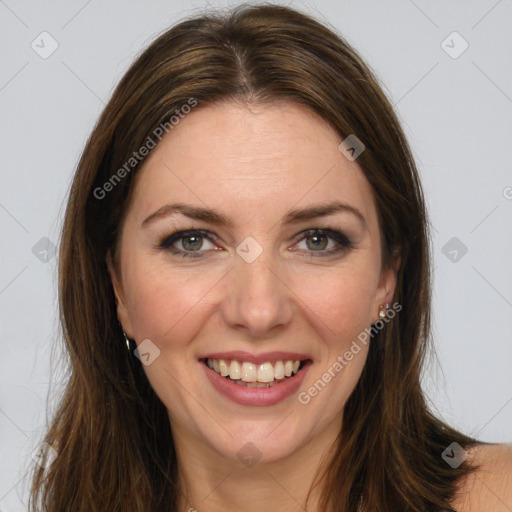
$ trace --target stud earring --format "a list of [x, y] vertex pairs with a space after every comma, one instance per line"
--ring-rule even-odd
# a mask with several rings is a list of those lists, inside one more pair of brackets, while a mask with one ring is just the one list
[[380, 319], [384, 319], [386, 316], [387, 309], [389, 308], [389, 304], [383, 305], [382, 303], [379, 307], [379, 317]]

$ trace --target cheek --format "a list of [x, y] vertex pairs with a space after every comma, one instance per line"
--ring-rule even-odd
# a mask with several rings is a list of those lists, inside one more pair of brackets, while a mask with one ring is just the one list
[[305, 311], [309, 311], [308, 316], [314, 324], [315, 333], [322, 341], [321, 358], [299, 398], [301, 404], [314, 404], [310, 410], [323, 422], [330, 422], [342, 410], [357, 384], [366, 363], [369, 345], [361, 341], [359, 337], [370, 325], [375, 318], [376, 313], [373, 309], [373, 300], [377, 282], [372, 268], [345, 267], [339, 268], [322, 277], [310, 281], [302, 278], [302, 282], [305, 286], [301, 287], [301, 298], [306, 306]]
[[174, 271], [164, 264], [151, 267], [142, 263], [133, 265], [129, 272], [129, 287], [131, 291], [129, 305], [130, 312], [133, 322], [135, 335], [137, 340], [150, 339], [162, 347], [172, 342], [173, 348], [179, 348], [181, 339], [184, 342], [191, 339], [197, 330], [198, 325], [208, 309], [207, 292], [212, 289], [219, 280], [215, 272], [210, 272], [201, 273], [201, 279], [197, 275], [197, 269]]
[[316, 321], [316, 326], [322, 331], [323, 335], [333, 343], [342, 343], [352, 337], [371, 324], [377, 314], [373, 309], [373, 304], [376, 288], [376, 279], [372, 268], [366, 267], [348, 266], [342, 267], [307, 277], [302, 276], [297, 279], [297, 294], [310, 311], [321, 321]]

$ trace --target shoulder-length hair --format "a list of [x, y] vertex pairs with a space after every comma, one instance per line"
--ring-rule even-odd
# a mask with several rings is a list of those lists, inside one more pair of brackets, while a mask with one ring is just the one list
[[287, 100], [308, 107], [333, 127], [342, 139], [354, 133], [366, 148], [357, 161], [372, 187], [381, 229], [383, 266], [391, 265], [398, 250], [401, 257], [394, 300], [403, 306], [402, 312], [378, 333], [379, 341], [370, 345], [367, 361], [357, 385], [345, 406], [341, 430], [330, 462], [315, 483], [322, 486], [321, 511], [423, 511], [448, 510], [459, 479], [475, 469], [467, 461], [452, 469], [440, 455], [453, 441], [468, 449], [477, 441], [454, 430], [430, 412], [420, 385], [420, 374], [430, 336], [431, 278], [428, 218], [418, 174], [409, 146], [391, 105], [369, 68], [343, 38], [325, 25], [291, 8], [270, 5], [241, 6], [226, 13], [214, 12], [183, 21], [158, 37], [136, 60], [119, 83], [86, 144], [71, 187], [59, 251], [59, 307], [65, 347], [69, 357], [70, 377], [45, 440], [59, 452], [51, 467], [34, 472], [31, 509], [52, 512], [104, 511], [141, 512], [175, 510], [179, 491], [177, 463], [167, 412], [153, 391], [138, 361], [128, 353], [117, 317], [115, 299], [106, 264], [106, 254], [115, 249], [140, 163], [129, 160], [184, 105], [196, 102], [196, 109], [226, 100], [258, 105]]

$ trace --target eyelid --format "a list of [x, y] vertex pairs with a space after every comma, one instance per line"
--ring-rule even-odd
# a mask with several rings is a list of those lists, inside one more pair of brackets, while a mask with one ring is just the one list
[[326, 228], [312, 228], [303, 231], [296, 236], [296, 244], [308, 239], [308, 237], [315, 236], [321, 236], [331, 240], [334, 242], [334, 246], [329, 249], [322, 250], [294, 249], [291, 250], [303, 253], [305, 258], [319, 258], [339, 257], [354, 247], [352, 240], [344, 233], [338, 229]]
[[[217, 236], [209, 231], [195, 228], [190, 228], [192, 229], [178, 230], [174, 231], [171, 233], [164, 236], [157, 245], [158, 247], [163, 249], [170, 248], [173, 243], [183, 238], [197, 234], [207, 239], [212, 242], [215, 242], [218, 238]], [[205, 251], [195, 251], [198, 252], [207, 252]], [[193, 252], [192, 250], [187, 252]]]
[[330, 228], [310, 228], [299, 233], [296, 237], [297, 241], [301, 241], [309, 236], [313, 236], [315, 234], [319, 234], [325, 236], [334, 240], [340, 245], [348, 247], [352, 247], [352, 242], [350, 238], [344, 233], [342, 231]]

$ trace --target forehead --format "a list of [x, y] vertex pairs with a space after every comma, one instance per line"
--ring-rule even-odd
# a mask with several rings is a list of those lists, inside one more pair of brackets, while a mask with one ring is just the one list
[[269, 221], [291, 209], [321, 202], [342, 201], [358, 207], [371, 225], [377, 219], [371, 187], [356, 161], [349, 161], [338, 149], [341, 138], [329, 124], [307, 108], [291, 102], [249, 106], [236, 103], [222, 103], [196, 108], [175, 126], [146, 158], [137, 176], [133, 200], [133, 208], [137, 218], [150, 213], [165, 204], [176, 201], [186, 201], [236, 215], [240, 221], [268, 217]]

